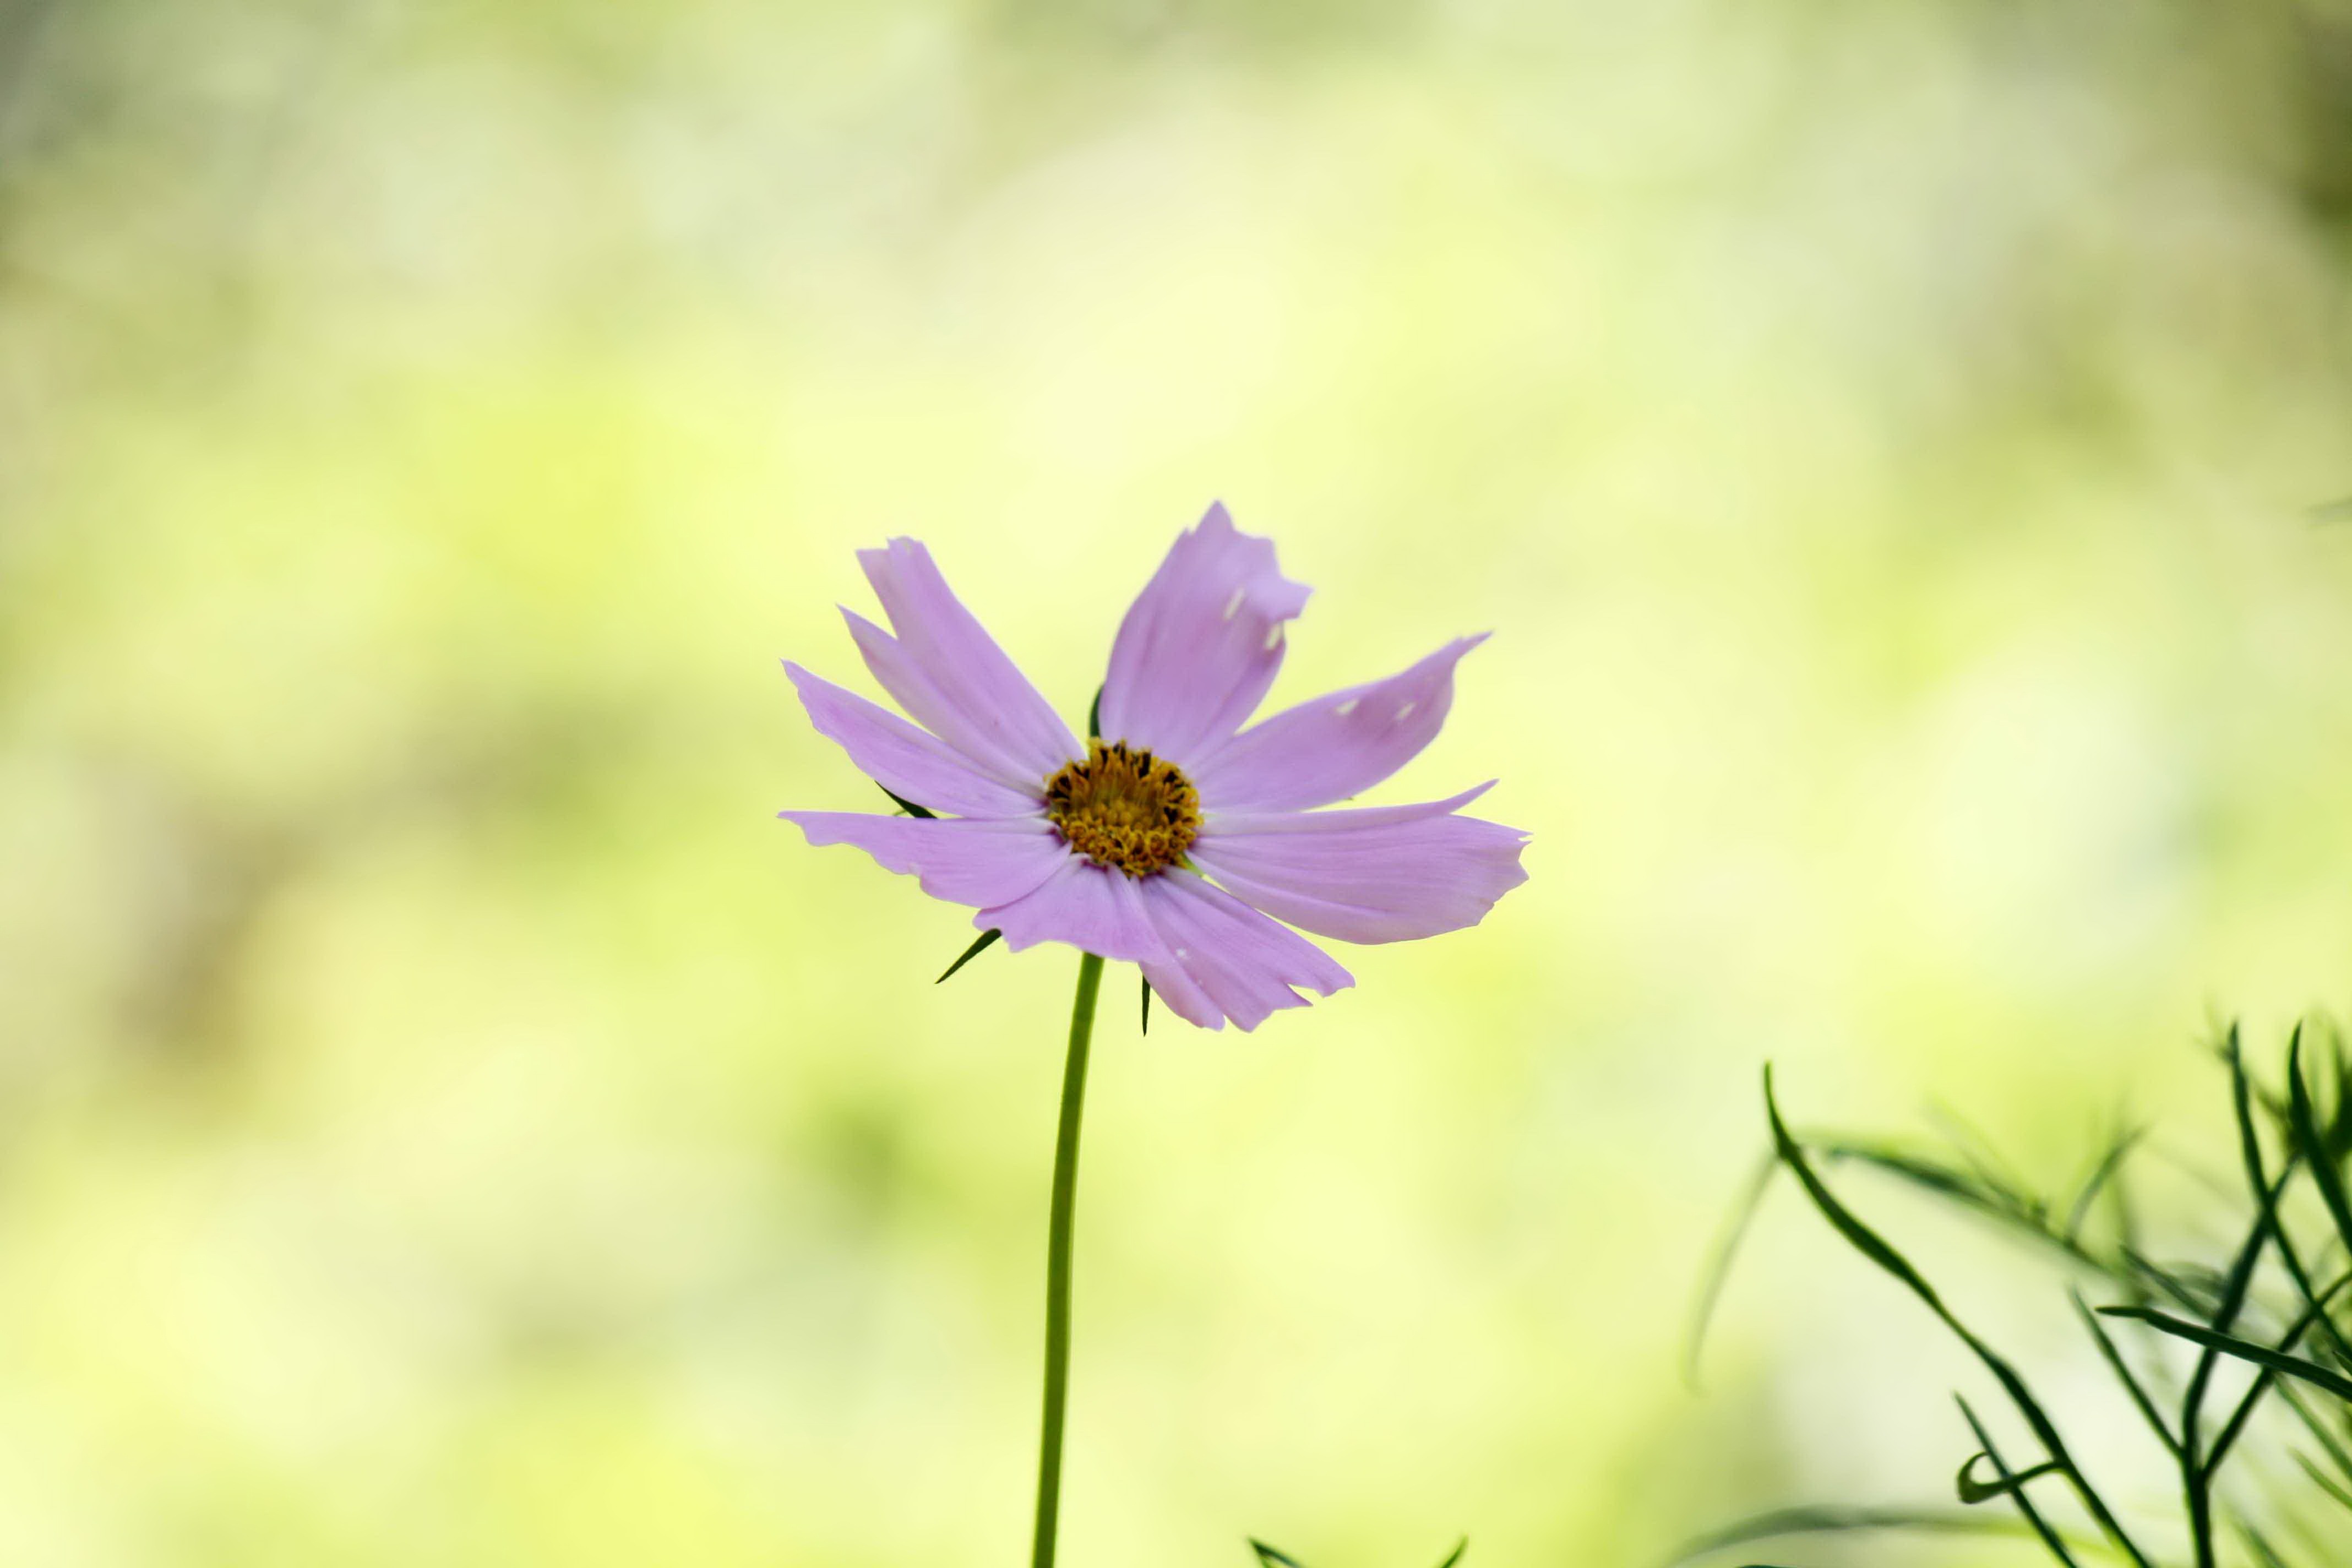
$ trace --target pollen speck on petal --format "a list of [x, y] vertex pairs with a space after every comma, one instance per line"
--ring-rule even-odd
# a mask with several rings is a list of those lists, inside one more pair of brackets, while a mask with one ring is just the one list
[[1307, 1005], [1297, 986], [1328, 996], [1353, 984], [1353, 977], [1318, 947], [1191, 872], [1172, 871], [1138, 884], [1145, 910], [1166, 946], [1168, 962], [1144, 961], [1145, 974], [1172, 1009], [1199, 1025], [1204, 1004], [1248, 1032], [1277, 1010]]
[[1484, 637], [1459, 638], [1396, 676], [1316, 699], [1279, 712], [1220, 744], [1191, 764], [1191, 774], [1209, 809], [1303, 810], [1343, 799], [1378, 784], [1419, 753], [1438, 732], [1451, 709], [1454, 668]]

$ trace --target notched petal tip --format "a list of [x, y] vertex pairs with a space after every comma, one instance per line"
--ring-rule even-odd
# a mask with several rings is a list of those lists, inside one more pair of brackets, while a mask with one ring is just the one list
[[1282, 574], [1273, 542], [1237, 531], [1222, 504], [1213, 505], [1198, 525], [1180, 534], [1122, 620], [1111, 654], [1101, 710], [1105, 733], [1181, 761], [1220, 743], [1245, 721], [1269, 689], [1285, 652], [1282, 626], [1303, 610], [1311, 590]]
[[893, 535], [886, 538], [882, 546], [862, 548], [856, 552], [862, 568], [866, 570], [870, 581], [875, 571], [896, 561], [908, 560], [918, 561], [926, 566], [936, 569], [927, 547], [919, 540], [905, 535]]

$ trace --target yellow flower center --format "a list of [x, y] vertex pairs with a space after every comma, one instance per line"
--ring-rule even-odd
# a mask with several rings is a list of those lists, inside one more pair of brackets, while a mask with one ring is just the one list
[[1147, 751], [1094, 739], [1086, 760], [1070, 763], [1045, 782], [1045, 816], [1070, 847], [1097, 863], [1139, 879], [1180, 862], [1200, 830], [1199, 796], [1192, 784], [1171, 763]]

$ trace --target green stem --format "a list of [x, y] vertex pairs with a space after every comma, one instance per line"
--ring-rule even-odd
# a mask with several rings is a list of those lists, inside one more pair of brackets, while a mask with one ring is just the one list
[[1082, 957], [1071, 1022], [1055, 1151], [1049, 1226], [1045, 1370], [1033, 1568], [1052, 1568], [1055, 1563], [1070, 1339], [1073, 1233], [1079, 1143], [1089, 1045], [1103, 964], [1102, 957], [1088, 952]]

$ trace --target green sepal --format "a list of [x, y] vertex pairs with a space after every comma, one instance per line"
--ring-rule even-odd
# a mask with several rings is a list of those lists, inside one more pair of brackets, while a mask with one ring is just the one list
[[[1248, 1538], [1248, 1542], [1257, 1556], [1262, 1568], [1305, 1568], [1298, 1561], [1256, 1538]], [[1468, 1542], [1465, 1535], [1457, 1543], [1451, 1552], [1439, 1563], [1436, 1568], [1457, 1568], [1466, 1552]]]
[[935, 818], [937, 814], [892, 792], [877, 781], [877, 786], [906, 814], [918, 818], [929, 819]]
[[991, 928], [982, 933], [945, 972], [935, 981], [935, 984], [943, 983], [973, 958], [1000, 939], [1003, 933], [1000, 929]]

